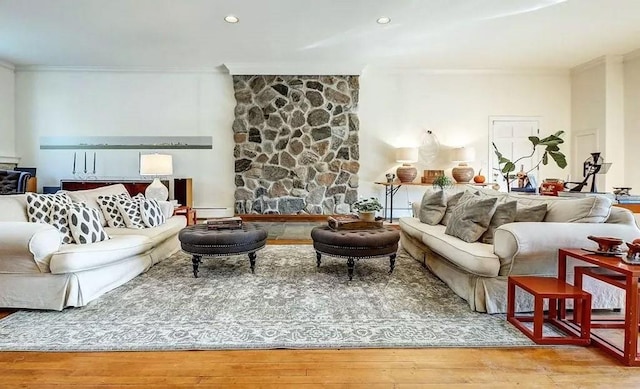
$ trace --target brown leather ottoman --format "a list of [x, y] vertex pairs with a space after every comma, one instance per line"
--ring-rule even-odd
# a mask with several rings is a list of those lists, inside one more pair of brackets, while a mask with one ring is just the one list
[[195, 277], [198, 277], [198, 268], [203, 256], [227, 256], [244, 254], [248, 254], [251, 271], [254, 272], [255, 268], [256, 252], [266, 246], [267, 232], [251, 223], [243, 223], [242, 229], [208, 229], [207, 224], [199, 224], [186, 227], [179, 232], [179, 239], [181, 243], [182, 250], [192, 255], [193, 271]]
[[355, 263], [354, 259], [381, 257], [389, 256], [390, 260], [390, 269], [389, 273], [393, 273], [400, 235], [396, 229], [388, 228], [384, 228], [360, 230], [333, 230], [327, 226], [322, 226], [313, 228], [311, 234], [315, 251], [316, 249], [317, 265], [319, 268], [321, 261], [321, 255], [326, 254], [334, 257], [347, 258], [349, 280], [352, 280]]

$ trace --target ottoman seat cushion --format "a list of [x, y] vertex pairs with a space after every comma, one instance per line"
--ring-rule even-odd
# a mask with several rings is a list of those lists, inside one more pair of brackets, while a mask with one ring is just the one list
[[267, 232], [250, 223], [244, 223], [241, 229], [229, 229], [213, 230], [208, 228], [206, 224], [193, 225], [182, 229], [179, 234], [179, 238], [183, 250], [191, 254], [206, 255], [229, 255], [255, 251], [261, 248], [265, 245], [267, 237]]
[[396, 252], [398, 248], [399, 234], [397, 230], [389, 228], [385, 228], [362, 230], [333, 230], [326, 226], [316, 227], [311, 232], [314, 248], [319, 251], [326, 254], [338, 256], [359, 258], [368, 257], [385, 256]]

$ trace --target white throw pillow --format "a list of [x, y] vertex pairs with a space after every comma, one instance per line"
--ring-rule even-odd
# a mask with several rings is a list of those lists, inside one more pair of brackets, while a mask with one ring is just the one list
[[145, 200], [143, 195], [139, 194], [130, 199], [122, 198], [117, 199], [117, 205], [118, 209], [124, 220], [127, 227], [128, 228], [144, 229], [146, 227], [142, 219], [141, 210], [141, 203]]
[[158, 226], [166, 222], [166, 220], [161, 208], [156, 199], [146, 199], [141, 202], [140, 207], [140, 211], [143, 222], [146, 227], [153, 227]]
[[117, 206], [118, 199], [123, 199], [127, 200], [130, 199], [129, 194], [117, 194], [115, 195], [100, 195], [97, 197], [97, 201], [101, 209], [107, 224], [109, 227], [120, 228], [126, 228], [127, 226], [124, 219], [119, 210]]
[[98, 209], [87, 206], [81, 203], [75, 203], [69, 206], [69, 224], [75, 243], [80, 244], [88, 244], [108, 240], [109, 238], [101, 224], [100, 216], [100, 212]]

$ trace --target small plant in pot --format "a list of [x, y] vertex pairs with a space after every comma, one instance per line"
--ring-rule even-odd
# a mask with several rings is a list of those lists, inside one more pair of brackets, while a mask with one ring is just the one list
[[375, 221], [375, 212], [383, 209], [382, 205], [377, 198], [373, 197], [361, 199], [352, 204], [352, 208], [358, 211], [359, 218], [364, 221]]
[[434, 189], [438, 188], [442, 190], [452, 187], [454, 184], [452, 179], [445, 175], [441, 175], [437, 177], [436, 177], [432, 183]]

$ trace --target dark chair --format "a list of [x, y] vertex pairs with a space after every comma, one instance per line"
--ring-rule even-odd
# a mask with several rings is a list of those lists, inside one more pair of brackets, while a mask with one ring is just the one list
[[31, 174], [27, 172], [16, 171], [10, 170], [0, 170], [0, 195], [25, 193], [27, 186], [27, 182], [31, 176]]

